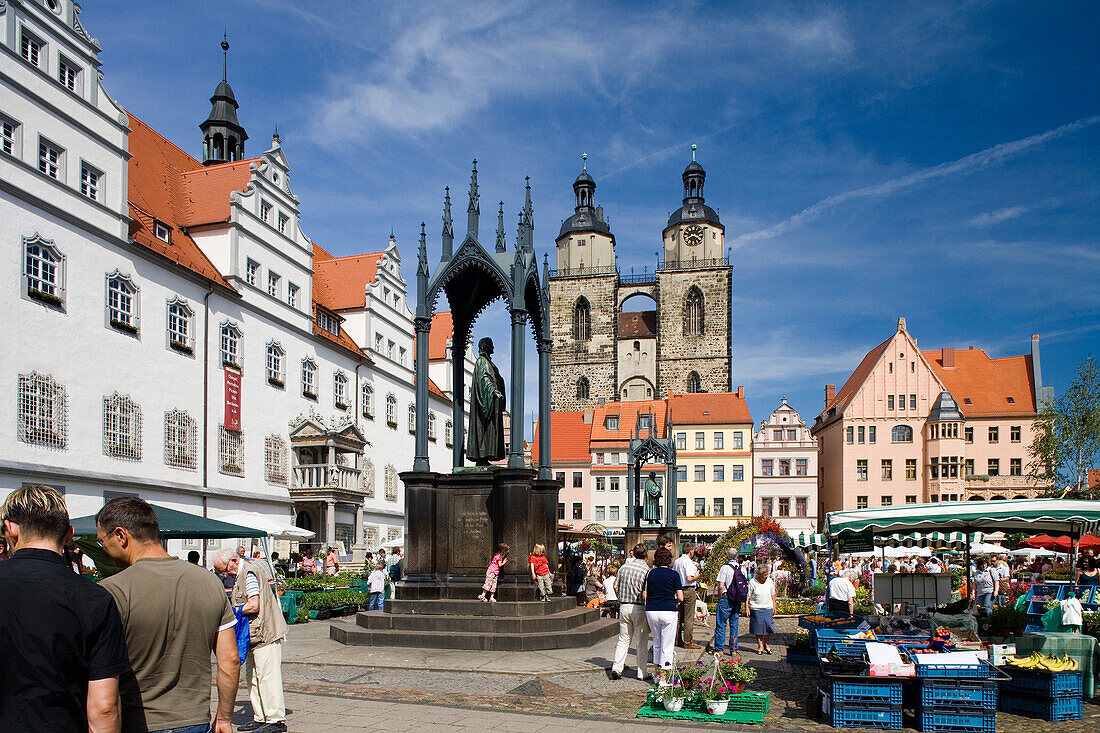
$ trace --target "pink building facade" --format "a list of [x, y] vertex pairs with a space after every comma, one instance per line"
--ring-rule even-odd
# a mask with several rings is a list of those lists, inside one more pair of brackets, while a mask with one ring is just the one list
[[1037, 405], [1053, 397], [1051, 388], [1042, 386], [1038, 337], [1033, 335], [1030, 354], [993, 359], [981, 349], [920, 351], [901, 317], [895, 334], [867, 354], [839, 391], [827, 384], [825, 410], [818, 415], [811, 432], [819, 444], [819, 511], [944, 501], [1027, 498], [1035, 497], [1044, 489], [1028, 477], [1028, 448], [1033, 440]]

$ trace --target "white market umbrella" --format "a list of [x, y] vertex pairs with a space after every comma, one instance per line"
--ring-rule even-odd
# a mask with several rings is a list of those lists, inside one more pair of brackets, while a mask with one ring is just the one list
[[970, 549], [972, 554], [1002, 554], [1006, 552], [1005, 548], [1000, 546], [982, 542], [976, 542], [972, 544]]
[[1020, 556], [1029, 558], [1038, 557], [1048, 557], [1056, 555], [1053, 551], [1040, 548], [1021, 548], [1007, 553], [1012, 556]]
[[279, 521], [255, 512], [236, 512], [217, 518], [221, 521], [232, 523], [266, 532], [268, 536], [278, 540], [304, 541], [315, 537], [315, 532], [298, 527], [287, 522]]

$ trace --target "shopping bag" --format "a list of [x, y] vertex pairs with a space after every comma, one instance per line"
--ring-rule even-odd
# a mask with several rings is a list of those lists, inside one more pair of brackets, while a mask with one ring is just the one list
[[235, 630], [239, 655], [240, 663], [244, 664], [251, 643], [250, 634], [249, 619], [243, 615], [243, 605], [233, 607], [236, 620]]
[[1045, 612], [1041, 618], [1041, 622], [1044, 628], [1048, 631], [1055, 632], [1059, 632], [1063, 630], [1062, 619], [1062, 609], [1057, 606]]

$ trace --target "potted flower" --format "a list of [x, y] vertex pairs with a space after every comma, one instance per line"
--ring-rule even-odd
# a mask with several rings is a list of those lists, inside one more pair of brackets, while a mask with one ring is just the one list
[[756, 670], [740, 661], [723, 660], [720, 667], [720, 674], [734, 689], [733, 694], [740, 694], [750, 682], [754, 682], [757, 676]]
[[671, 712], [679, 712], [683, 707], [687, 694], [687, 690], [681, 683], [680, 679], [673, 679], [669, 685], [659, 687], [654, 697], [660, 700], [666, 711]]
[[717, 716], [723, 715], [727, 712], [731, 695], [739, 693], [734, 684], [724, 680], [716, 680], [708, 678], [701, 681], [695, 692], [695, 698], [704, 703], [708, 713]]

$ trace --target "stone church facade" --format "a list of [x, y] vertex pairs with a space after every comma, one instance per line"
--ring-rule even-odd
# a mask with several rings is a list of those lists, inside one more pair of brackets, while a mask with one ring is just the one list
[[[556, 269], [550, 272], [552, 351], [551, 380], [553, 410], [584, 410], [594, 407], [600, 399], [629, 401], [666, 398], [670, 393], [723, 392], [731, 391], [732, 329], [732, 268], [724, 252], [724, 229], [715, 210], [705, 204], [703, 193], [706, 173], [694, 158], [682, 174], [684, 193], [682, 204], [670, 216], [662, 235], [662, 257], [653, 273], [623, 275], [616, 266], [614, 234], [594, 200], [595, 182], [585, 168], [574, 182], [575, 213], [563, 222], [556, 244]], [[652, 310], [623, 311], [624, 302], [638, 294], [653, 299]]]

